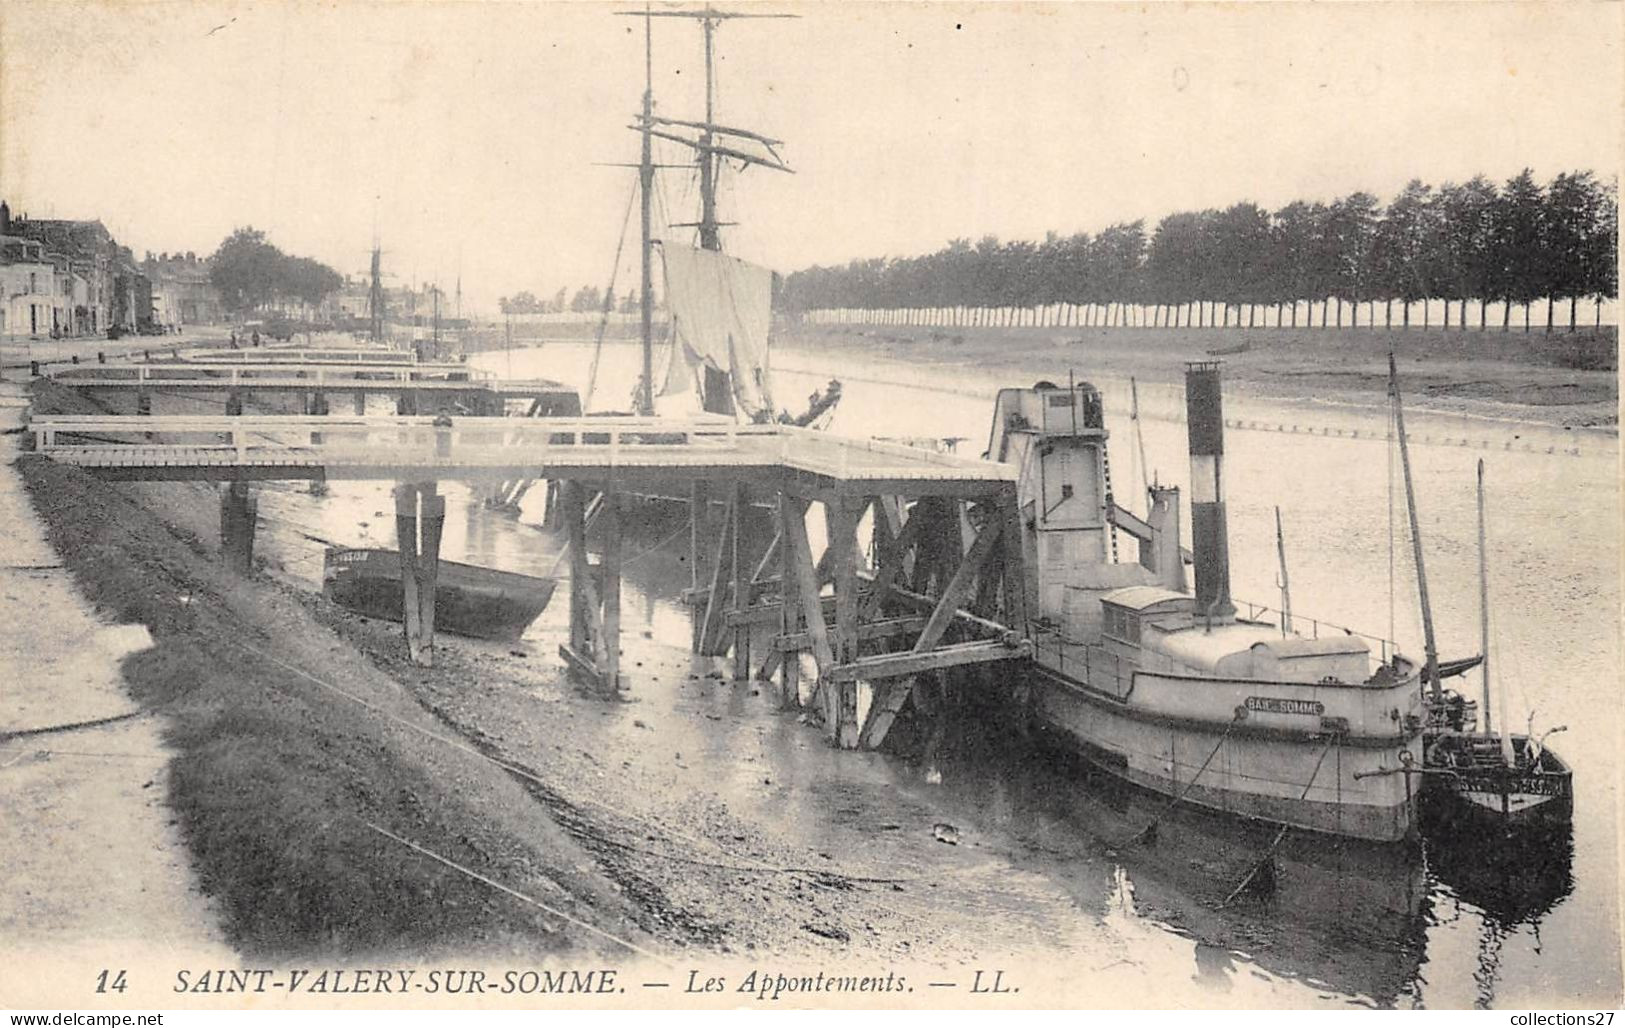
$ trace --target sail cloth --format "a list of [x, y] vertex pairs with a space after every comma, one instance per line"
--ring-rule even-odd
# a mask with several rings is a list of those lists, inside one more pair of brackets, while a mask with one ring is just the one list
[[661, 246], [666, 282], [666, 298], [671, 320], [671, 344], [668, 348], [660, 395], [670, 395], [694, 389], [701, 365], [729, 374], [738, 408], [753, 418], [773, 412], [768, 363], [768, 338], [771, 325], [772, 271], [721, 253], [666, 243]]

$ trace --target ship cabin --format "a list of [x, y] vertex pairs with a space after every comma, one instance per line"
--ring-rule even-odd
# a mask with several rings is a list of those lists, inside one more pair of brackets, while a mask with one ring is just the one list
[[[1107, 437], [1100, 394], [1092, 385], [1081, 383], [1068, 387], [1042, 381], [1030, 389], [1004, 389], [997, 396], [987, 456], [1022, 468], [1017, 493], [1029, 568], [1034, 568], [1038, 607], [1053, 618], [1060, 615], [1067, 586], [1083, 584], [1076, 579], [1081, 569], [1109, 564], [1110, 528], [1104, 512], [1111, 488], [1104, 457]], [[1114, 586], [1131, 584], [1127, 579], [1110, 583]]]
[[1317, 638], [1283, 635], [1278, 625], [1244, 620], [1208, 621], [1196, 615], [1193, 596], [1152, 586], [1133, 586], [1108, 593], [1101, 597], [1103, 644], [1115, 657], [1143, 671], [1179, 677], [1313, 684], [1360, 684], [1372, 677], [1370, 648], [1362, 638], [1347, 634]]

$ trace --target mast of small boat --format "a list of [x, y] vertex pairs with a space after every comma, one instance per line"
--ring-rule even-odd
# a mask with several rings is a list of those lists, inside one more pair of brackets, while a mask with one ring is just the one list
[[1150, 471], [1146, 456], [1141, 419], [1138, 402], [1137, 383], [1132, 375], [1130, 379], [1131, 393], [1131, 406], [1130, 417], [1134, 427], [1141, 482], [1149, 510], [1151, 505], [1149, 478]]
[[1291, 635], [1292, 629], [1292, 613], [1289, 582], [1280, 509], [1277, 505], [1275, 511], [1279, 572], [1279, 580], [1282, 608], [1281, 628], [1283, 636]]
[[1409, 454], [1403, 419], [1403, 411], [1397, 376], [1397, 367], [1394, 354], [1389, 352], [1390, 392], [1403, 471], [1408, 518], [1410, 525], [1424, 634], [1425, 658], [1424, 682], [1428, 684], [1435, 703], [1442, 701], [1442, 689], [1439, 676], [1436, 641], [1429, 598]]
[[[1485, 462], [1480, 458], [1477, 463], [1477, 493], [1481, 640], [1482, 699], [1486, 734], [1494, 735], [1491, 700], [1489, 608], [1487, 565], [1487, 527], [1484, 478]], [[1509, 768], [1517, 763], [1510, 735], [1503, 726], [1499, 739], [1504, 761]]]
[[644, 13], [646, 84], [643, 100], [643, 116], [641, 120], [641, 155], [639, 168], [641, 207], [641, 275], [640, 298], [641, 336], [641, 373], [639, 391], [636, 405], [638, 414], [649, 417], [654, 413], [652, 373], [652, 263], [651, 206], [654, 170], [652, 156], [652, 19], [650, 7], [647, 3]]
[[371, 280], [369, 292], [369, 334], [371, 342], [375, 345], [381, 344], [383, 340], [384, 299], [381, 281], [381, 248], [375, 233], [374, 244], [372, 250], [370, 268]]
[[432, 315], [432, 353], [434, 359], [439, 359], [440, 353], [440, 301], [441, 291], [437, 283], [431, 287], [433, 300]]

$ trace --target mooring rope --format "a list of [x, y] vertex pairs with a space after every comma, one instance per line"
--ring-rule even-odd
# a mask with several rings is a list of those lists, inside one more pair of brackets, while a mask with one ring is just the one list
[[1240, 721], [1239, 716], [1234, 718], [1226, 726], [1217, 743], [1192, 777], [1161, 812], [1139, 832], [1130, 838], [1129, 842], [1138, 842], [1155, 841], [1157, 824], [1181, 802], [1223, 746], [1231, 731]]
[[[1283, 824], [1264, 853], [1254, 864], [1247, 874], [1220, 905], [1220, 909], [1227, 907], [1237, 896], [1241, 894], [1267, 864], [1272, 861], [1275, 852], [1290, 830], [1292, 826]], [[1328, 754], [1335, 745], [1340, 747], [1341, 735], [1334, 735], [1323, 749], [1309, 779], [1299, 797], [1300, 802], [1306, 798]]]

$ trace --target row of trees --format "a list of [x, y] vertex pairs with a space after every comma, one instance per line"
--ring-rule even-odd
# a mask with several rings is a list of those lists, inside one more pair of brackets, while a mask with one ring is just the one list
[[310, 258], [287, 255], [266, 240], [264, 232], [245, 226], [236, 230], [224, 241], [210, 260], [210, 281], [221, 294], [225, 308], [234, 313], [284, 307], [295, 302], [314, 308], [344, 284], [343, 277], [329, 266]]
[[539, 299], [530, 291], [522, 291], [511, 297], [499, 298], [499, 308], [504, 315], [542, 314], [569, 311], [578, 313], [617, 309], [623, 313], [636, 312], [639, 304], [637, 292], [630, 292], [616, 298], [613, 289], [601, 292], [597, 286], [582, 286], [566, 302], [567, 290], [561, 287], [551, 300]]
[[1617, 296], [1617, 182], [1602, 183], [1592, 172], [1561, 173], [1543, 187], [1528, 168], [1499, 187], [1482, 176], [1436, 188], [1414, 179], [1385, 206], [1370, 193], [1356, 192], [1330, 203], [1295, 201], [1272, 213], [1246, 201], [1224, 208], [1168, 214], [1148, 233], [1143, 220], [1113, 225], [1096, 234], [1048, 235], [1044, 242], [955, 239], [940, 251], [920, 257], [856, 260], [844, 266], [806, 268], [787, 277], [784, 300], [790, 310], [932, 311], [934, 320], [955, 324], [1012, 324], [1041, 309], [1059, 323], [1079, 323], [1080, 318], [1120, 325], [1128, 315], [1147, 325], [1224, 325], [1257, 319], [1260, 308], [1275, 308], [1275, 324], [1297, 324], [1298, 303], [1321, 304], [1320, 324], [1329, 324], [1331, 303], [1342, 326], [1346, 304], [1356, 325], [1360, 304], [1368, 305], [1367, 323], [1373, 323], [1382, 304], [1385, 323], [1394, 324], [1394, 303], [1401, 304], [1399, 324], [1410, 325], [1411, 303], [1444, 300], [1448, 328], [1451, 305], [1459, 303], [1458, 326], [1466, 327], [1468, 300], [1478, 301], [1480, 329], [1490, 303], [1504, 303], [1502, 325], [1508, 326], [1513, 306], [1523, 306], [1526, 326], [1532, 302], [1545, 298], [1550, 332], [1555, 302], [1566, 300], [1571, 329], [1580, 299], [1601, 301]]

